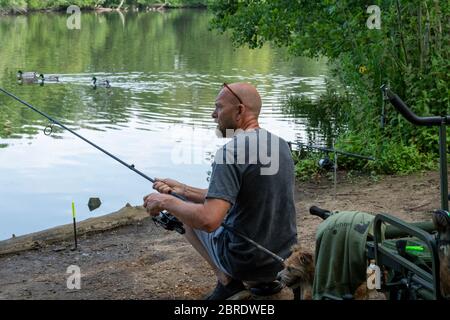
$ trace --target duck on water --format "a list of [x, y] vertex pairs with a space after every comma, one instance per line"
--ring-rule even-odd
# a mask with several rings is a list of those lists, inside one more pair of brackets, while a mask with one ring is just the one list
[[31, 83], [44, 84], [44, 82], [59, 82], [59, 77], [57, 76], [44, 76], [44, 74], [39, 74], [39, 77], [37, 72], [22, 72], [20, 69], [17, 74], [17, 79], [20, 84], [25, 83]]
[[95, 88], [100, 87], [111, 88], [110, 81], [107, 79], [98, 80], [95, 76], [92, 79], [92, 85], [93, 89], [97, 89]]

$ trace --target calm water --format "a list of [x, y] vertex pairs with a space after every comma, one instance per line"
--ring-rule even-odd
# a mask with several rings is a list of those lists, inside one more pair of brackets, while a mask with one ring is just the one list
[[[261, 125], [286, 139], [307, 142], [312, 138], [319, 142], [322, 134], [310, 126], [307, 118], [283, 112], [282, 105], [288, 94], [316, 95], [324, 88], [325, 63], [301, 58], [289, 59], [284, 50], [267, 47], [259, 50], [233, 49], [228, 37], [208, 31], [209, 13], [202, 11], [178, 10], [165, 13], [125, 14], [127, 15], [83, 13], [81, 30], [67, 30], [65, 14], [36, 14], [25, 17], [0, 17], [0, 86], [8, 90], [52, 116], [152, 177], [171, 177], [192, 185], [206, 188], [212, 153], [224, 142], [214, 137], [215, 125], [211, 117], [215, 97], [223, 82], [247, 81], [255, 84], [263, 96], [264, 108], [261, 117]], [[78, 220], [115, 211], [127, 204], [141, 205], [143, 196], [151, 191], [150, 183], [69, 133], [56, 128], [50, 137], [42, 132], [48, 123], [45, 119], [0, 93], [0, 239], [71, 222], [71, 201], [76, 201]], [[18, 69], [60, 75], [62, 82], [39, 85], [17, 85], [15, 76]], [[110, 79], [112, 89], [91, 89], [90, 80], [95, 75], [98, 79]], [[102, 207], [92, 212], [87, 209], [88, 198], [101, 197]]]

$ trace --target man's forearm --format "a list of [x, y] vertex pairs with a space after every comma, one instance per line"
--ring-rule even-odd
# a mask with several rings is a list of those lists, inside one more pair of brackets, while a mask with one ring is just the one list
[[165, 210], [169, 211], [173, 215], [177, 217], [182, 223], [187, 225], [193, 228], [207, 231], [208, 227], [208, 222], [206, 218], [208, 215], [205, 214], [205, 209], [203, 204], [185, 202], [179, 199], [172, 197], [168, 197], [162, 203]]
[[[163, 194], [153, 193], [144, 198], [144, 206], [149, 214], [156, 216], [161, 210], [166, 210], [180, 220], [184, 224], [192, 228], [211, 232], [219, 228], [225, 217], [231, 207], [231, 203], [221, 199], [214, 198], [205, 200], [201, 203], [197, 203], [181, 200], [168, 194]], [[197, 189], [196, 196], [205, 195], [204, 191], [200, 192], [201, 189]]]
[[188, 201], [196, 203], [204, 203], [206, 197], [207, 191], [207, 189], [203, 189], [192, 187], [193, 186], [184, 185], [184, 189], [183, 194], [185, 198], [187, 198]]

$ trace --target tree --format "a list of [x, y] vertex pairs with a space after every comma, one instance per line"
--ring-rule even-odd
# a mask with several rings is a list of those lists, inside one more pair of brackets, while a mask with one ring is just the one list
[[[275, 45], [288, 47], [293, 55], [314, 57], [325, 56], [329, 59], [331, 68], [341, 84], [341, 88], [352, 96], [350, 105], [345, 107], [349, 115], [348, 131], [345, 135], [361, 135], [366, 136], [360, 144], [367, 145], [367, 139], [386, 139], [416, 146], [422, 152], [437, 151], [437, 146], [429, 142], [432, 134], [429, 129], [417, 128], [405, 123], [395, 112], [389, 113], [386, 119], [387, 128], [379, 133], [379, 122], [382, 99], [379, 87], [386, 82], [419, 114], [424, 115], [450, 113], [448, 84], [449, 80], [450, 43], [448, 18], [450, 12], [448, 0], [374, 0], [368, 1], [346, 0], [294, 0], [216, 0], [211, 8], [214, 14], [212, 27], [222, 32], [230, 31], [233, 42], [238, 46], [247, 45], [251, 48], [257, 48], [269, 42]], [[371, 5], [377, 5], [381, 10], [381, 29], [369, 29], [366, 24], [370, 15], [366, 9]]]

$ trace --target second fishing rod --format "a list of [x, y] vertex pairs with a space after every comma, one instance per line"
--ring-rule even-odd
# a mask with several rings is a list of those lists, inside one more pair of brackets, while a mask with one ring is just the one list
[[[105, 154], [152, 183], [156, 183], [156, 180], [148, 176], [136, 168], [134, 164], [129, 164], [104, 149], [76, 132], [57, 120], [36, 108], [27, 102], [26, 102], [15, 95], [7, 91], [0, 87], [0, 92], [2, 92], [8, 96], [24, 105], [47, 119], [52, 123], [57, 125], [66, 130]], [[166, 211], [161, 211], [158, 217], [152, 217], [153, 221], [164, 228], [171, 231], [175, 231], [181, 234], [185, 234], [185, 230], [181, 221]], [[256, 248], [270, 256], [276, 261], [283, 264], [284, 259], [272, 252], [236, 230], [232, 227], [222, 223], [221, 226], [231, 232], [245, 240], [256, 247]], [[174, 192], [170, 192], [171, 195], [183, 201], [187, 201], [186, 198]]]

